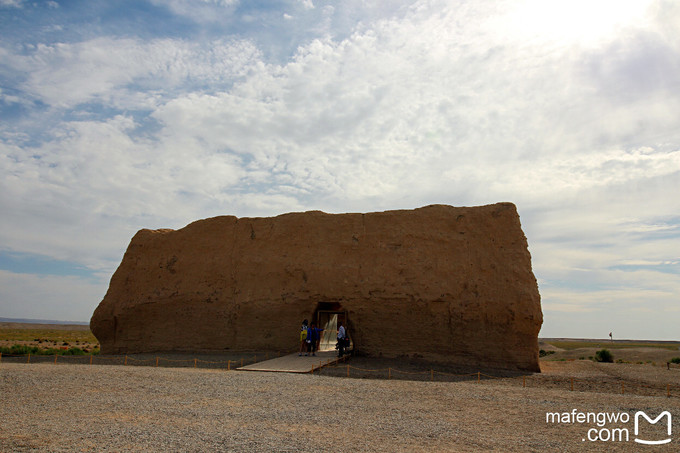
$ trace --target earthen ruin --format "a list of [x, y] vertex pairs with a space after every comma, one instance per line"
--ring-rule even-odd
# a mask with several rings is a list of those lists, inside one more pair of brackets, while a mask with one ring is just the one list
[[540, 298], [528, 248], [515, 206], [510, 202], [478, 207], [457, 207], [434, 205], [417, 209], [356, 214], [328, 214], [318, 211], [286, 214], [269, 218], [239, 218], [227, 216], [199, 220], [179, 230], [141, 230], [133, 237], [121, 263], [111, 279], [109, 290], [91, 318], [91, 329], [100, 342], [103, 353], [126, 353], [162, 351], [295, 350], [302, 318], [317, 319], [328, 313], [341, 313], [347, 321], [356, 353], [377, 356], [407, 356], [472, 366], [539, 371], [537, 338], [542, 322]]

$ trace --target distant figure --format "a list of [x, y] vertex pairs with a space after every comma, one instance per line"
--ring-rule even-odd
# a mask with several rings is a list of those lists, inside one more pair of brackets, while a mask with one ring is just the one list
[[609, 334], [611, 342], [613, 343], [613, 335], [611, 331]]
[[309, 330], [308, 342], [310, 346], [310, 350], [313, 356], [315, 356], [315, 351], [318, 351], [321, 334], [324, 330], [317, 327], [313, 321]]
[[[307, 346], [307, 340], [309, 332], [308, 324], [308, 320], [304, 319], [301, 327], [300, 334], [300, 345], [299, 356], [301, 356], [303, 352], [303, 350], [306, 350]], [[308, 352], [305, 354], [308, 355]]]
[[338, 322], [338, 328], [337, 341], [338, 339], [337, 347], [339, 352], [338, 353], [338, 357], [342, 357], [344, 354], [345, 344], [347, 336], [346, 335], [346, 331], [343, 325], [342, 326], [342, 322]]

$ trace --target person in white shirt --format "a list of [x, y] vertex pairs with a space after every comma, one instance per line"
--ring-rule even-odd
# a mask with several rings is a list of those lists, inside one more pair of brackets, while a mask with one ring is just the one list
[[337, 336], [338, 344], [338, 351], [339, 349], [338, 357], [342, 357], [344, 354], [344, 349], [346, 341], [346, 331], [343, 325], [342, 326], [342, 322], [338, 322], [338, 332]]

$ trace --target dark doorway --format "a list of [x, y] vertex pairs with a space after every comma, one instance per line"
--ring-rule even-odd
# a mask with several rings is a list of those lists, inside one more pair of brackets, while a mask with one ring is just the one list
[[[326, 351], [336, 349], [338, 324], [341, 321], [343, 326], [347, 329], [348, 321], [347, 311], [343, 310], [341, 304], [336, 302], [319, 302], [315, 315], [315, 320], [317, 325], [324, 330], [321, 336], [319, 347], [319, 351]], [[347, 330], [348, 336], [351, 342], [351, 336]]]

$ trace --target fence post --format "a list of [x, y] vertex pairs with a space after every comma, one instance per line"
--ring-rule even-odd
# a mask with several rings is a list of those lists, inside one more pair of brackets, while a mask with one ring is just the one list
[[232, 361], [228, 360], [228, 371], [230, 371], [230, 362]]
[[28, 353], [28, 356], [27, 363], [30, 363], [30, 353]]
[[57, 363], [57, 358], [58, 356], [55, 350], [54, 364], [56, 365]]
[[198, 359], [194, 358], [194, 368], [198, 367], [197, 366], [197, 360]]
[[574, 378], [572, 378], [574, 377], [570, 378], [571, 384], [571, 391], [575, 390], [574, 389]]
[[523, 388], [527, 387], [526, 386], [526, 376], [523, 376]]
[[127, 365], [127, 360], [128, 358], [127, 353], [125, 356], [124, 365]]
[[478, 384], [481, 380], [481, 372], [478, 371], [477, 375], [478, 374], [477, 378], [478, 376]]
[[388, 368], [388, 379], [391, 379], [391, 368]]
[[432, 368], [431, 370], [431, 374], [430, 372], [431, 376], [431, 381], [433, 381], [433, 375], [434, 377], [433, 370]]
[[156, 365], [154, 366], [158, 367], [159, 362], [159, 358], [157, 356], [156, 359]]
[[94, 357], [92, 353], [90, 356], [89, 364], [92, 365], [93, 361], [93, 357]]

